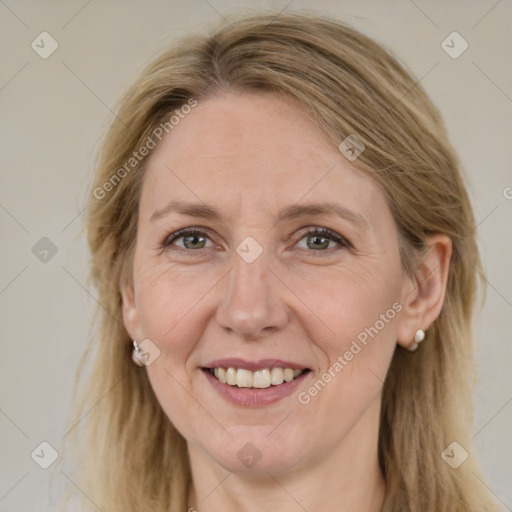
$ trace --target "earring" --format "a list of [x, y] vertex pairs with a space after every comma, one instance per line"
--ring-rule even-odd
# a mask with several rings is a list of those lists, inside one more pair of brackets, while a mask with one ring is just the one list
[[414, 342], [412, 346], [408, 349], [411, 351], [415, 351], [418, 347], [421, 342], [425, 339], [425, 331], [421, 329], [418, 329], [415, 334], [414, 338]]
[[137, 340], [133, 340], [133, 345], [134, 347], [132, 355], [132, 359], [135, 364], [141, 367], [145, 365], [144, 364], [139, 357], [142, 351], [141, 350], [136, 341]]

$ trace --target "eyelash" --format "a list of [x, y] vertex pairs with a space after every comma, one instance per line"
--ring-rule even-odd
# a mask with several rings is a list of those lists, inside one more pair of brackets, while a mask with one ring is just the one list
[[[306, 250], [316, 256], [321, 257], [325, 255], [320, 253], [327, 253], [327, 255], [331, 255], [333, 249], [338, 250], [342, 248], [348, 249], [353, 248], [351, 244], [346, 238], [327, 228], [320, 228], [316, 227], [304, 233], [298, 238], [297, 242], [298, 242], [310, 235], [322, 236], [338, 243], [340, 247], [320, 250]], [[206, 235], [209, 240], [208, 233], [197, 228], [184, 228], [173, 233], [167, 237], [161, 245], [161, 249], [169, 248], [175, 241], [189, 235]], [[196, 252], [200, 253], [207, 248], [196, 249], [178, 248], [176, 249], [191, 252]]]

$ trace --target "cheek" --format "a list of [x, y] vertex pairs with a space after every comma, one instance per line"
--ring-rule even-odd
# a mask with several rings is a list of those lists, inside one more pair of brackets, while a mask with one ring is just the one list
[[[323, 401], [337, 408], [340, 414], [347, 411], [346, 407], [358, 404], [363, 407], [379, 393], [395, 348], [398, 319], [402, 306], [399, 301], [401, 288], [401, 271], [399, 265], [388, 265], [386, 272], [377, 268], [371, 271], [369, 266], [340, 273], [331, 281], [336, 284], [328, 287], [326, 293], [319, 291], [311, 292], [308, 302], [315, 305], [315, 309], [324, 323], [329, 327], [330, 335], [320, 340], [311, 332], [311, 338], [323, 353], [323, 359], [328, 361], [317, 377], [327, 382], [324, 388], [322, 382], [316, 387], [320, 394], [325, 394], [328, 399]], [[313, 395], [317, 392], [311, 389]]]
[[191, 385], [189, 378], [183, 371], [179, 363], [174, 366], [170, 366], [170, 359], [162, 360], [165, 355], [147, 367], [148, 377], [153, 390], [160, 406], [167, 417], [182, 436], [188, 440], [192, 432], [199, 430], [204, 426], [205, 430], [211, 429], [211, 424], [210, 419], [193, 395], [190, 391]]
[[398, 308], [392, 306], [399, 300], [402, 287], [400, 263], [388, 262], [380, 265], [359, 264], [326, 273], [324, 277], [318, 276], [299, 280], [296, 284], [303, 283], [295, 290], [314, 311], [317, 316], [325, 324], [330, 334], [324, 344], [331, 355], [348, 349], [351, 341], [359, 337], [363, 343], [369, 329], [375, 335], [375, 326], [381, 338], [393, 337], [395, 328]]
[[151, 268], [138, 274], [137, 304], [140, 322], [144, 335], [157, 345], [161, 354], [147, 369], [149, 379], [157, 399], [166, 415], [177, 429], [184, 437], [196, 428], [198, 423], [205, 421], [204, 412], [191, 393], [193, 373], [190, 366], [191, 356], [204, 328], [204, 298], [215, 282], [201, 277], [184, 276], [183, 272], [179, 273], [164, 265]]
[[214, 284], [203, 274], [194, 276], [182, 271], [180, 272], [175, 271], [167, 265], [159, 265], [142, 272], [138, 275], [137, 304], [140, 322], [145, 336], [165, 345], [169, 339], [173, 341], [174, 348], [178, 349], [183, 336], [176, 334], [185, 329], [189, 332], [198, 324], [193, 319], [201, 309], [201, 302]]

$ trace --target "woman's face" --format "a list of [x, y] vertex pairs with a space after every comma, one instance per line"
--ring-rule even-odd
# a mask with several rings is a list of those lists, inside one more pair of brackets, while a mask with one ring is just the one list
[[[361, 442], [376, 441], [382, 384], [397, 341], [403, 301], [411, 290], [411, 281], [402, 273], [396, 227], [382, 190], [367, 176], [352, 169], [349, 160], [325, 141], [309, 119], [284, 99], [270, 94], [238, 95], [234, 93], [199, 102], [151, 152], [142, 191], [133, 272], [134, 288], [123, 291], [125, 326], [137, 342], [148, 338], [161, 353], [146, 369], [156, 396], [167, 416], [187, 441], [193, 456], [214, 461], [230, 471], [268, 471], [275, 473], [309, 467], [343, 450], [347, 455], [361, 449]], [[294, 370], [306, 370], [288, 383]], [[174, 234], [185, 227], [193, 233]], [[370, 443], [366, 450], [373, 453], [377, 446]], [[220, 382], [227, 379], [240, 385]]]

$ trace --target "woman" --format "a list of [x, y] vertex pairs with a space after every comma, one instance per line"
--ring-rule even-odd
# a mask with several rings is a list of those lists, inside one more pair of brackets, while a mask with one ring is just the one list
[[75, 424], [92, 405], [102, 401], [84, 418], [84, 469], [79, 485], [99, 508], [111, 511], [257, 510], [400, 511], [496, 511], [470, 452], [471, 407], [468, 380], [473, 371], [471, 320], [480, 260], [475, 240], [475, 223], [455, 152], [449, 143], [441, 117], [419, 85], [385, 49], [342, 23], [308, 15], [250, 16], [225, 25], [209, 37], [190, 37], [152, 61], [124, 97], [102, 147], [92, 189], [87, 228], [92, 260], [91, 277], [97, 287], [101, 318], [92, 373], [71, 423]]

